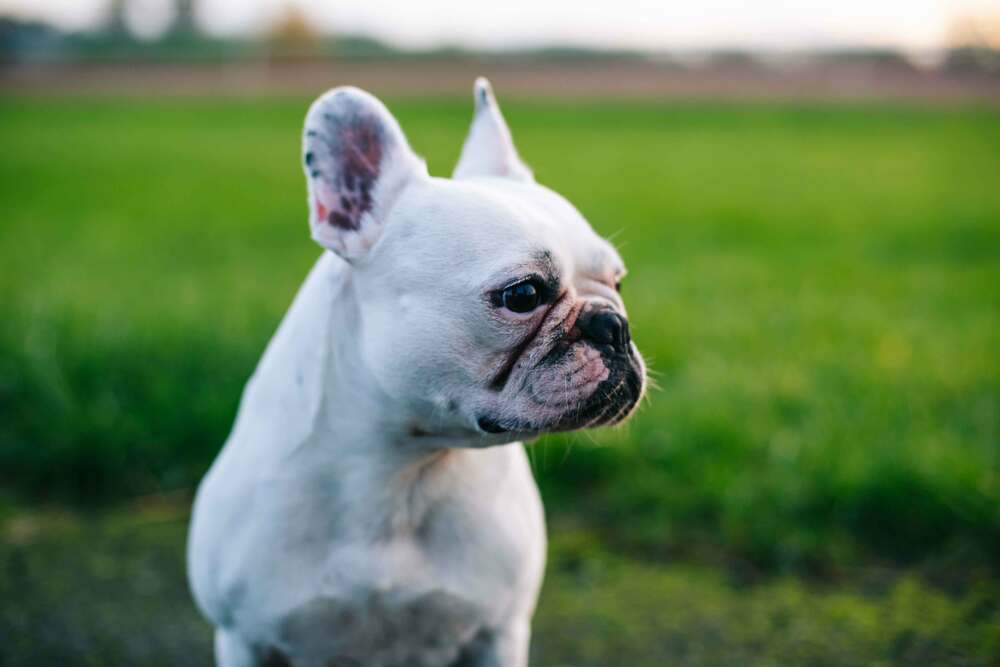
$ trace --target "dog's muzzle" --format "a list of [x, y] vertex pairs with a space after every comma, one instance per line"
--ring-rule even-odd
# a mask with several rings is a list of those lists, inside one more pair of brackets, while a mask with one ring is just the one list
[[[527, 434], [570, 430], [619, 423], [630, 415], [640, 400], [643, 391], [645, 374], [644, 364], [631, 340], [628, 320], [610, 306], [593, 305], [582, 311], [557, 342], [543, 357], [520, 387], [538, 408], [549, 413], [543, 417], [526, 413], [499, 415], [486, 414], [478, 417], [477, 424], [480, 431], [487, 434], [501, 434], [511, 432]], [[567, 400], [573, 386], [559, 387], [564, 377], [567, 384], [580, 377], [587, 383], [585, 366], [592, 368], [597, 356], [604, 376], [597, 385], [574, 400]], [[581, 345], [589, 348], [591, 361], [581, 363]], [[564, 405], [557, 414], [552, 412], [553, 406]]]

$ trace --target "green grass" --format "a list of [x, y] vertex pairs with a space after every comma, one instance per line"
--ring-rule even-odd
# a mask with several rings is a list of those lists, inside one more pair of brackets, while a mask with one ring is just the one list
[[[508, 103], [505, 108], [522, 153], [543, 182], [566, 194], [601, 233], [613, 235], [632, 271], [624, 287], [636, 341], [649, 358], [661, 388], [626, 429], [547, 439], [531, 451], [553, 526], [589, 532], [608, 548], [656, 562], [668, 557], [741, 564], [753, 571], [794, 571], [832, 577], [877, 563], [931, 565], [934, 571], [974, 582], [994, 574], [1000, 539], [1000, 117], [996, 110], [823, 105], [557, 104]], [[242, 385], [319, 250], [307, 235], [298, 138], [308, 98], [213, 101], [5, 97], [0, 105], [0, 474], [9, 494], [20, 499], [99, 502], [194, 485], [227, 434]], [[469, 102], [389, 101], [414, 146], [440, 176], [451, 171], [469, 120]]]

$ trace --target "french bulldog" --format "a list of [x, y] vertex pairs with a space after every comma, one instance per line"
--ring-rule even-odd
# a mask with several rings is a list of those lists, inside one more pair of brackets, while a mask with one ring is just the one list
[[388, 110], [374, 96], [353, 87], [335, 88], [314, 101], [304, 122], [303, 155], [312, 236], [324, 249], [248, 382], [229, 439], [198, 489], [189, 534], [189, 579], [197, 605], [214, 626], [216, 661], [221, 666], [291, 665], [295, 667], [523, 667], [527, 665], [530, 623], [543, 574], [546, 546], [543, 508], [521, 441], [545, 433], [618, 423], [632, 413], [644, 390], [646, 368], [632, 340], [618, 286], [626, 270], [620, 257], [567, 200], [539, 184], [519, 157], [487, 80], [476, 81], [474, 119], [452, 179], [431, 177]]

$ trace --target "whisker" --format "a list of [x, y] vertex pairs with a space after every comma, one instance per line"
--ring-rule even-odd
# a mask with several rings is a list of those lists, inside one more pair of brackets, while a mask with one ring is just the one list
[[564, 453], [559, 465], [561, 466], [564, 465], [567, 460], [575, 442], [578, 436], [574, 433], [568, 440], [567, 445], [564, 450]]

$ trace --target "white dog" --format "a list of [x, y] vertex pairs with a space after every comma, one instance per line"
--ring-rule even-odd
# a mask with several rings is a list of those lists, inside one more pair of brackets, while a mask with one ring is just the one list
[[536, 183], [521, 160], [487, 82], [480, 78], [475, 87], [476, 114], [453, 179], [433, 178], [410, 148], [396, 121], [378, 100], [357, 88], [337, 88], [317, 99], [305, 118], [304, 153], [312, 237], [326, 249], [308, 277], [245, 389], [233, 433], [198, 490], [189, 537], [189, 575], [197, 605], [216, 627], [216, 656], [219, 666], [290, 665], [297, 667], [526, 666], [531, 619], [544, 568], [545, 536], [542, 505], [520, 440], [546, 432], [616, 423], [630, 414], [643, 392], [645, 369], [629, 333], [617, 287], [625, 269], [618, 255], [565, 199]]

